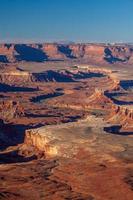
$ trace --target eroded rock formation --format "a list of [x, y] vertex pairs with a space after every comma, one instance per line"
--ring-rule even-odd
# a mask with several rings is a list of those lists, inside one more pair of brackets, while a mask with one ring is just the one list
[[[0, 108], [1, 113], [0, 116], [3, 120], [0, 121], [0, 158], [0, 198], [5, 199], [17, 200], [38, 199], [51, 199], [60, 200], [69, 199], [78, 200], [76, 199], [90, 200], [94, 199], [99, 200], [115, 199], [128, 200], [132, 199], [132, 173], [131, 175], [132, 161], [132, 142], [131, 137], [125, 137], [121, 136], [132, 131], [133, 113], [131, 107], [122, 106], [113, 101], [113, 97], [124, 91], [120, 86], [120, 81], [111, 70], [97, 68], [91, 69], [88, 68], [84, 70], [76, 68], [72, 70], [50, 70], [40, 73], [31, 73], [15, 68], [9, 71], [9, 68], [1, 71], [0, 78], [0, 95], [1, 99]], [[36, 53], [36, 48], [39, 48], [39, 55], [43, 61], [47, 57], [54, 59], [54, 54], [56, 54], [56, 58], [68, 59], [69, 58], [74, 59], [79, 56], [84, 57], [83, 52], [91, 53], [90, 59], [94, 59], [95, 56], [102, 55], [104, 48], [99, 47], [95, 54], [95, 49], [93, 45], [85, 48], [78, 46], [66, 46], [62, 45], [58, 48], [53, 45], [52, 50], [50, 44], [45, 48], [44, 52], [40, 54], [40, 50], [44, 47], [41, 45], [30, 45], [30, 47], [20, 45], [15, 49], [21, 51], [21, 55], [15, 55], [18, 60], [28, 60], [32, 57], [25, 57], [24, 50]], [[132, 93], [127, 100], [132, 99]], [[57, 52], [61, 52], [60, 56]]]
[[43, 62], [47, 60], [56, 60], [79, 59], [91, 62], [96, 64], [101, 63], [101, 64], [106, 63], [111, 63], [109, 64], [118, 63], [125, 63], [132, 64], [133, 56], [133, 47], [130, 45], [122, 45], [90, 44], [68, 44], [68, 45], [52, 43], [48, 43], [44, 44], [2, 44], [0, 47], [0, 62], [5, 62], [28, 61]]
[[22, 107], [19, 103], [19, 102], [14, 101], [10, 100], [1, 100], [0, 103], [0, 118], [4, 120], [5, 121], [10, 121], [11, 119], [19, 117], [24, 116], [24, 111]]

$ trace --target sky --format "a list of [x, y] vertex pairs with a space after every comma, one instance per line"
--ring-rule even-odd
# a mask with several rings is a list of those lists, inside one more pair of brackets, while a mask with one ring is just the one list
[[0, 0], [0, 42], [54, 42], [62, 41], [85, 42], [133, 42], [133, 0]]

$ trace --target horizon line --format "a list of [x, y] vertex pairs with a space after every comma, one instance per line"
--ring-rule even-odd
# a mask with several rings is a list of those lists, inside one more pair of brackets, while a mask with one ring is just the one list
[[133, 44], [133, 42], [121, 41], [77, 41], [61, 40], [10, 40], [6, 39], [8, 40], [3, 39], [5, 40], [0, 40], [0, 44], [53, 44], [51, 43], [60, 44], [113, 44], [111, 45], [116, 44]]

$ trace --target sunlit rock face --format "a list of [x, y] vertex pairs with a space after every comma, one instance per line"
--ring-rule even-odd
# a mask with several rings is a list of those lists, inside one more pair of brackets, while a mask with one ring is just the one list
[[12, 100], [0, 100], [0, 118], [4, 120], [5, 121], [11, 120], [11, 119], [19, 117], [24, 116], [24, 110], [22, 106], [21, 107], [20, 103]]
[[6, 63], [11, 62], [18, 62], [22, 61], [33, 62], [43, 62], [52, 60], [56, 61], [63, 60], [78, 60], [87, 61], [91, 62], [95, 64], [103, 64], [128, 63], [130, 66], [133, 62], [133, 47], [129, 45], [122, 45], [90, 44], [63, 44], [51, 43], [47, 43], [45, 44], [4, 44], [0, 45], [0, 62]]
[[[71, 157], [75, 155], [77, 151], [76, 149], [79, 142], [79, 145], [81, 141], [79, 136], [69, 134], [69, 133], [63, 131], [64, 128], [67, 128], [67, 125], [63, 124], [65, 125], [58, 125], [52, 126], [42, 127], [38, 129], [27, 130], [25, 136], [25, 144], [29, 146], [30, 145], [35, 147], [39, 150], [45, 152], [46, 157], [57, 157], [55, 156], [64, 157]], [[72, 145], [75, 144], [74, 146]]]

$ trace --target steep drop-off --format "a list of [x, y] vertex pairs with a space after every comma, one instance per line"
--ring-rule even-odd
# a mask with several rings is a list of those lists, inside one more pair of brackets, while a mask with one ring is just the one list
[[72, 44], [64, 45], [66, 44], [49, 43], [43, 44], [45, 43], [41, 44], [1, 44], [0, 47], [0, 62], [5, 62], [3, 63], [12, 62], [26, 61], [37, 62], [41, 62], [53, 60], [55, 61], [64, 60], [72, 60], [72, 59], [84, 61], [91, 62], [94, 64], [105, 64], [110, 63], [108, 64], [121, 63], [127, 63], [131, 65], [133, 62], [133, 46], [131, 45], [125, 45], [97, 44]]

